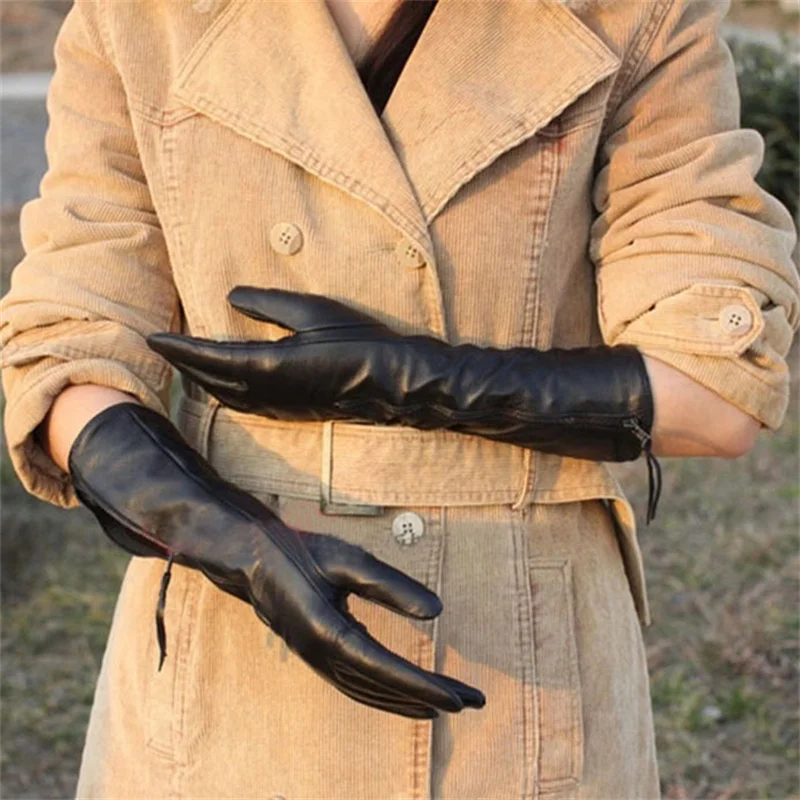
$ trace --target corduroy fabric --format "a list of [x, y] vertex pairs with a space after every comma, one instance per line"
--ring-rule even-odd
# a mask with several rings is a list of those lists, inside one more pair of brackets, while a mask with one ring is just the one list
[[532, 460], [530, 452], [516, 446], [498, 448], [491, 441], [444, 431], [430, 432], [398, 427], [378, 427], [346, 423], [301, 425], [255, 417], [227, 409], [191, 385], [179, 405], [176, 422], [187, 440], [225, 471], [225, 476], [243, 489], [337, 505], [388, 507], [435, 504], [448, 507], [505, 504], [519, 509], [534, 503], [547, 504], [569, 502], [589, 497], [607, 500], [619, 528], [623, 559], [635, 605], [644, 624], [649, 622], [643, 563], [637, 537], [633, 510], [612, 473], [599, 463], [551, 456]]
[[[77, 793], [79, 798], [285, 798], [289, 800], [408, 800], [486, 798], [657, 798], [659, 790], [644, 648], [621, 560], [612, 517], [600, 501], [531, 506], [514, 512], [509, 506], [393, 508], [374, 518], [322, 515], [316, 502], [256, 493], [292, 525], [369, 545], [371, 552], [440, 592], [445, 610], [436, 622], [413, 622], [356, 597], [350, 609], [386, 646], [424, 668], [441, 670], [480, 687], [488, 699], [483, 711], [443, 716], [433, 722], [402, 719], [354, 703], [321, 680], [264, 627], [248, 607], [220, 592], [199, 574], [175, 566], [166, 609], [169, 654], [163, 670], [157, 673], [158, 651], [152, 629], [152, 609], [164, 565], [156, 560], [134, 559], [126, 575], [98, 685]], [[426, 530], [415, 545], [401, 547], [391, 533], [395, 514], [410, 511], [420, 515]]]
[[[222, 339], [277, 337], [285, 332], [234, 313], [224, 298], [233, 286], [244, 283], [320, 293], [361, 308], [402, 332], [438, 335], [452, 342], [544, 348], [629, 343], [679, 369], [774, 429], [782, 423], [789, 394], [785, 354], [800, 323], [800, 287], [792, 256], [797, 240], [790, 214], [754, 182], [764, 149], [756, 132], [739, 130], [739, 101], [732, 59], [718, 32], [727, 0], [507, 0], [439, 0], [379, 120], [323, 1], [200, 0], [184, 3], [80, 1], [71, 9], [56, 45], [57, 70], [49, 92], [48, 169], [38, 197], [22, 210], [24, 256], [1, 303], [6, 426], [11, 461], [29, 492], [66, 507], [77, 503], [69, 478], [44, 454], [32, 434], [59, 392], [70, 383], [98, 383], [127, 391], [163, 414], [169, 409], [169, 366], [145, 345], [147, 333], [169, 330]], [[498, 443], [456, 443], [433, 432], [400, 431], [350, 439], [333, 434], [332, 491], [343, 473], [356, 478], [335, 501], [381, 499], [386, 508], [378, 517], [323, 516], [307, 491], [324, 485], [322, 431], [299, 424], [273, 427], [208, 406], [179, 420], [184, 432], [221, 472], [274, 502], [287, 519], [354, 540], [441, 591], [446, 612], [436, 623], [413, 626], [364, 604], [356, 608], [380, 639], [417, 662], [473, 682], [488, 693], [486, 710], [417, 724], [355, 707], [281, 652], [249, 609], [215, 590], [204, 578], [176, 568], [166, 610], [171, 656], [157, 674], [153, 610], [162, 564], [133, 559], [119, 600], [98, 687], [81, 778], [81, 797], [268, 797], [305, 798], [650, 797], [657, 793], [647, 679], [636, 615], [646, 623], [648, 611], [632, 510], [603, 465], [527, 452]], [[449, 487], [412, 507], [426, 522], [421, 542], [401, 549], [391, 535], [391, 521], [407, 499], [447, 478], [430, 454], [444, 452], [479, 488], [466, 504]], [[285, 221], [300, 230], [303, 247], [291, 257], [271, 247], [270, 229]], [[721, 322], [731, 305], [747, 310], [752, 324], [732, 333]], [[425, 263], [414, 270], [395, 255], [404, 243], [417, 247]], [[249, 446], [225, 449], [225, 432]]]
[[[739, 98], [730, 54], [717, 32], [728, 3], [704, 0], [488, 3], [446, 0], [433, 12], [381, 118], [376, 117], [323, 0], [288, 3], [119, 4], [79, 2], [56, 42], [57, 70], [49, 96], [48, 169], [38, 198], [24, 206], [21, 225], [27, 256], [13, 273], [11, 290], [1, 302], [6, 426], [12, 462], [29, 490], [54, 503], [75, 505], [74, 492], [30, 436], [57, 392], [70, 382], [109, 382], [163, 411], [169, 371], [142, 340], [151, 331], [180, 329], [219, 338], [278, 334], [230, 311], [224, 296], [238, 282], [314, 291], [361, 305], [404, 332], [434, 333], [457, 343], [570, 347], [594, 343], [629, 343], [681, 370], [774, 429], [780, 425], [789, 399], [785, 353], [800, 322], [797, 273], [791, 258], [797, 236], [787, 211], [753, 182], [764, 152], [756, 132], [737, 129]], [[269, 229], [284, 219], [303, 230], [304, 247], [290, 259], [269, 248]], [[753, 309], [753, 327], [732, 335], [716, 319], [727, 302]], [[427, 258], [422, 270], [398, 269], [393, 249], [404, 236]], [[42, 368], [46, 357], [60, 378]]]

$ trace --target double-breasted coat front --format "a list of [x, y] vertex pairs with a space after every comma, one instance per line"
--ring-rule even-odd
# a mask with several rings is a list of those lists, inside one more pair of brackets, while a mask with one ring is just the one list
[[[739, 101], [731, 55], [718, 32], [726, 0], [439, 0], [380, 118], [375, 114], [324, 0], [197, 0], [193, 2], [77, 0], [57, 40], [57, 70], [49, 93], [48, 173], [21, 217], [26, 254], [2, 303], [6, 433], [12, 462], [28, 490], [53, 504], [76, 505], [72, 484], [31, 435], [60, 391], [70, 384], [97, 383], [130, 393], [163, 415], [169, 413], [171, 370], [144, 342], [149, 333], [168, 330], [219, 339], [276, 338], [286, 332], [239, 315], [225, 297], [239, 283], [325, 294], [376, 316], [401, 333], [425, 333], [456, 343], [546, 348], [628, 343], [676, 368], [773, 429], [781, 424], [789, 397], [785, 356], [799, 323], [794, 224], [783, 206], [754, 183], [765, 145], [755, 131], [739, 130]], [[134, 557], [125, 576], [95, 697], [78, 790], [80, 797], [383, 798], [641, 798], [659, 795], [641, 625], [649, 615], [632, 509], [607, 467], [453, 433], [351, 424], [277, 422], [229, 411], [187, 383], [175, 418], [183, 434], [227, 478], [260, 497], [291, 524], [355, 541], [439, 592], [445, 609], [435, 622], [412, 622], [357, 598], [350, 608], [384, 644], [425, 668], [445, 672], [484, 690], [486, 708], [428, 721], [400, 718], [354, 703], [324, 682], [269, 634], [249, 608], [191, 570], [175, 567], [166, 610], [169, 657], [159, 673], [153, 614], [163, 563]]]

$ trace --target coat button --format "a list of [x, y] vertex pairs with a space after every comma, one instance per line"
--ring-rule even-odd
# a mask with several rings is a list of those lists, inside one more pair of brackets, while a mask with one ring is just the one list
[[392, 524], [392, 532], [397, 542], [404, 546], [414, 545], [422, 536], [424, 532], [424, 524], [422, 519], [416, 514], [412, 512], [404, 512], [395, 517]]
[[752, 315], [749, 309], [742, 305], [735, 304], [724, 307], [720, 313], [718, 319], [721, 326], [727, 333], [736, 334], [741, 334], [745, 333], [751, 329], [753, 320]]
[[302, 245], [303, 239], [300, 229], [292, 223], [288, 222], [279, 222], [272, 227], [269, 238], [272, 248], [277, 252], [283, 255], [292, 255], [299, 251]]
[[399, 264], [406, 268], [413, 269], [417, 269], [425, 266], [425, 260], [424, 256], [415, 243], [407, 239], [402, 239], [397, 244], [395, 250], [395, 254]]

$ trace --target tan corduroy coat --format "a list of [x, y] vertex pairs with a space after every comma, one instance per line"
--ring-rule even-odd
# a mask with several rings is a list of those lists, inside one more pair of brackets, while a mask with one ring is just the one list
[[[61, 31], [50, 97], [49, 172], [21, 218], [26, 255], [3, 302], [6, 430], [13, 465], [29, 491], [55, 504], [75, 505], [71, 484], [31, 437], [56, 395], [70, 383], [98, 383], [129, 392], [164, 414], [169, 407], [170, 368], [144, 342], [148, 333], [174, 329], [223, 340], [283, 335], [228, 308], [225, 294], [239, 283], [322, 293], [372, 313], [401, 332], [433, 334], [454, 343], [545, 348], [630, 343], [680, 370], [773, 429], [780, 425], [787, 405], [786, 352], [800, 321], [793, 222], [786, 210], [753, 182], [765, 148], [756, 132], [739, 129], [739, 101], [731, 56], [718, 31], [728, 3], [711, 0], [440, 0], [380, 119], [375, 115], [324, 0], [198, 0], [77, 2]], [[479, 686], [489, 698], [485, 710], [412, 721], [360, 706], [332, 689], [269, 635], [250, 609], [191, 571], [176, 568], [167, 603], [168, 659], [158, 673], [153, 613], [163, 562], [134, 558], [122, 588], [90, 723], [79, 788], [80, 797], [311, 798], [351, 800], [505, 798], [645, 798], [659, 795], [641, 627], [649, 615], [632, 510], [606, 467], [461, 435], [349, 424], [276, 423], [230, 412], [190, 390], [176, 418], [184, 434], [227, 477], [263, 499], [292, 524], [354, 540], [440, 592], [445, 610], [436, 622], [412, 623], [359, 599], [350, 606], [380, 640], [409, 659]]]

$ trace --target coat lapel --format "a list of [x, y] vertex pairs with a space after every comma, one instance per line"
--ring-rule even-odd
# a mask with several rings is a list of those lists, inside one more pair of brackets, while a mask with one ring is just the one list
[[386, 130], [421, 204], [426, 223], [430, 223], [459, 188], [506, 151], [528, 139], [586, 91], [619, 68], [620, 60], [569, 10], [569, 4], [545, 0], [440, 0], [408, 61], [383, 114]]
[[232, 0], [189, 55], [172, 86], [175, 98], [288, 158], [316, 176], [360, 198], [381, 213], [429, 252], [430, 241], [419, 203], [363, 87], [335, 23], [322, 0], [263, 1], [257, 0]]
[[619, 67], [619, 59], [568, 9], [568, 4], [587, 0], [439, 0], [380, 118], [375, 113], [324, 0], [258, 1], [232, 0], [188, 56], [173, 84], [176, 99], [294, 162], [312, 174], [354, 195], [382, 214], [434, 260], [428, 224], [462, 185], [503, 153], [534, 134], [576, 98]]

